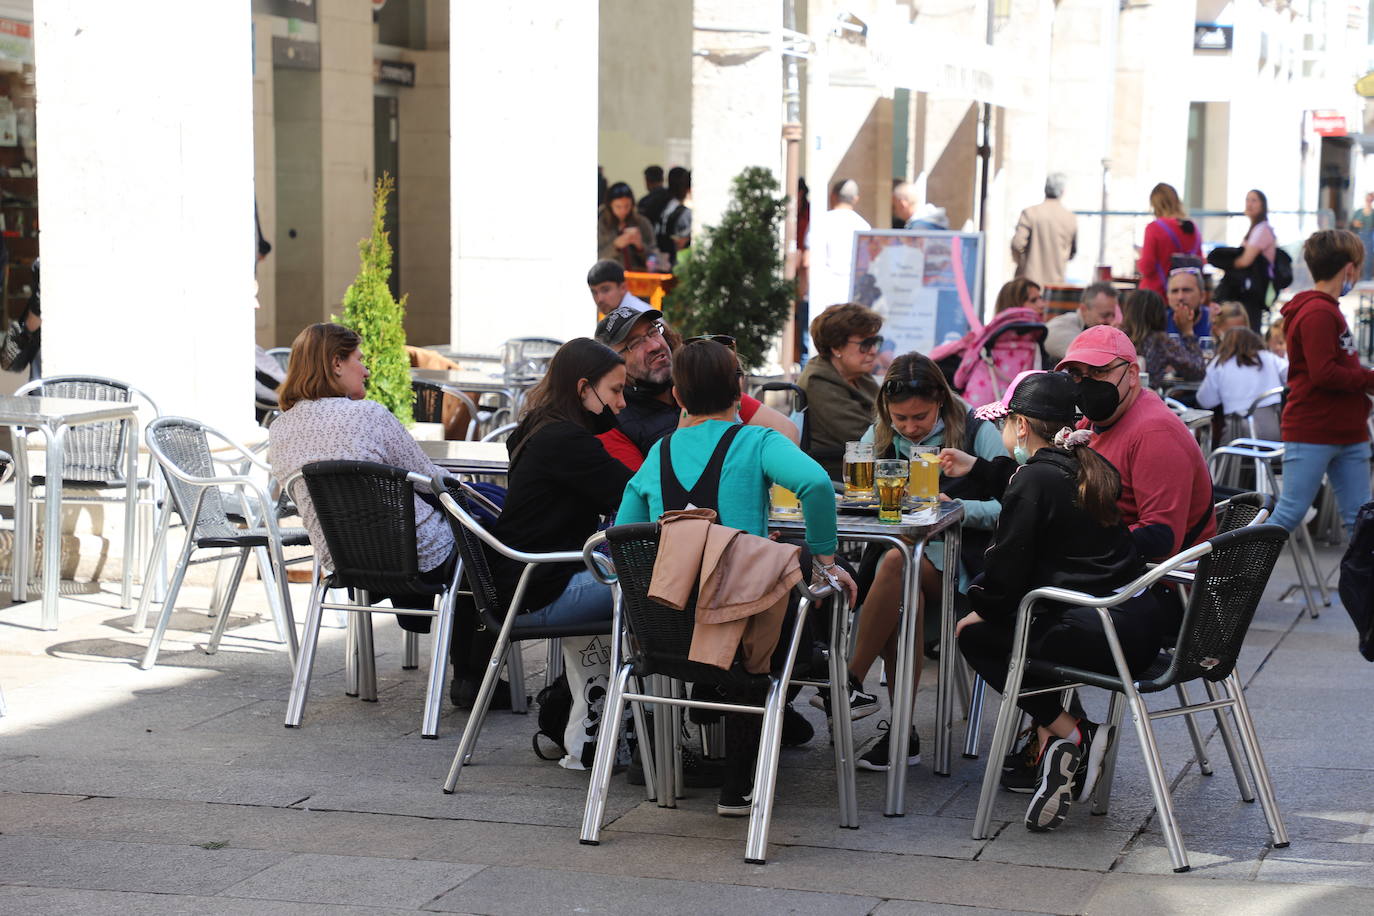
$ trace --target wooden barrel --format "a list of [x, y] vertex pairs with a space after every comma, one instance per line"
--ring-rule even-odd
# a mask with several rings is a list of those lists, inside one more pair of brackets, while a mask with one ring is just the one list
[[1042, 291], [1045, 318], [1047, 321], [1057, 316], [1077, 309], [1080, 303], [1083, 287], [1065, 285], [1048, 285]]

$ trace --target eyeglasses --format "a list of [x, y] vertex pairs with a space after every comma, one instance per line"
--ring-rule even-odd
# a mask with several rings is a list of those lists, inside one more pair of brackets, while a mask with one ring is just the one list
[[1123, 368], [1129, 365], [1128, 361], [1110, 363], [1102, 367], [1089, 367], [1087, 371], [1083, 371], [1076, 368], [1065, 369], [1066, 374], [1077, 384], [1085, 379], [1100, 380], [1104, 379], [1109, 373], [1118, 368]]
[[662, 336], [664, 331], [664, 327], [662, 323], [656, 321], [642, 334], [622, 342], [619, 352], [624, 353], [632, 351], [649, 341]]
[[867, 352], [880, 348], [884, 340], [883, 335], [875, 335], [867, 338], [861, 338], [853, 337], [849, 338], [848, 343], [852, 343], [857, 345], [860, 351]]
[[684, 343], [692, 343], [702, 341], [711, 341], [722, 345], [733, 351], [737, 351], [736, 338], [732, 336], [723, 334], [711, 334], [695, 336], [687, 339]]
[[931, 392], [932, 386], [926, 381], [911, 379], [891, 379], [884, 382], [882, 386], [882, 394], [889, 399], [902, 399], [906, 397], [919, 396], [923, 392]]

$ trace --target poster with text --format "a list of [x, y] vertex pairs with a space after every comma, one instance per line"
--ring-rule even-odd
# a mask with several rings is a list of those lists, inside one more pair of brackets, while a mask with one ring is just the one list
[[874, 374], [881, 378], [894, 356], [914, 350], [925, 353], [942, 343], [960, 339], [969, 329], [968, 314], [981, 315], [983, 234], [919, 229], [911, 230], [873, 230], [856, 232], [850, 299], [877, 311], [883, 318], [884, 343]]

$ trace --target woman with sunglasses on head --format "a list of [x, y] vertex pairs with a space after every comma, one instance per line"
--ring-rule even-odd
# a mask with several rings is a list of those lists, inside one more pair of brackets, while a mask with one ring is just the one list
[[857, 440], [867, 429], [878, 393], [878, 382], [871, 376], [882, 340], [879, 333], [884, 319], [875, 312], [855, 302], [828, 307], [811, 322], [810, 333], [818, 354], [808, 362], [798, 382], [807, 395], [811, 440], [811, 455], [822, 465], [833, 480], [841, 480], [843, 452], [846, 442]]
[[[910, 459], [916, 447], [938, 450], [948, 444], [989, 460], [1007, 455], [996, 425], [976, 418], [968, 404], [953, 393], [939, 367], [929, 357], [913, 352], [895, 358], [885, 377], [877, 397], [874, 422], [863, 435], [863, 440], [873, 442], [875, 458]], [[905, 565], [899, 549], [875, 549], [866, 554], [860, 579], [873, 578], [862, 605], [855, 648], [850, 660], [852, 716], [859, 719], [877, 709], [876, 698], [863, 692], [862, 684], [875, 659], [882, 656], [888, 673], [896, 670], [897, 630]], [[962, 500], [965, 513], [962, 573], [981, 571], [981, 556], [1000, 512], [1000, 504], [968, 481], [941, 478], [940, 491], [945, 498]], [[941, 601], [942, 574], [946, 560], [941, 542], [926, 546], [920, 569], [916, 632], [923, 633], [924, 606], [929, 602], [937, 609]], [[855, 762], [860, 768], [886, 772], [889, 765], [889, 734], [885, 734]], [[917, 765], [920, 760], [919, 740], [913, 729], [908, 741], [907, 765]], [[913, 680], [919, 685], [923, 655], [917, 652]], [[819, 693], [813, 704], [826, 708], [827, 696]], [[892, 678], [888, 680], [889, 702], [894, 688]]]
[[1153, 290], [1139, 289], [1128, 294], [1123, 305], [1124, 320], [1122, 328], [1145, 362], [1143, 369], [1148, 373], [1151, 384], [1158, 387], [1169, 370], [1182, 381], [1201, 381], [1205, 374], [1205, 363], [1197, 338], [1189, 332], [1178, 338], [1171, 337], [1166, 330], [1166, 312], [1163, 300]]

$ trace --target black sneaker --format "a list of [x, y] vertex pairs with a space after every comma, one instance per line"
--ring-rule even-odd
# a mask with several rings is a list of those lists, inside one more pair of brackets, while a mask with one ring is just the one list
[[783, 707], [783, 711], [781, 731], [781, 743], [783, 747], [795, 747], [809, 742], [814, 735], [814, 728], [808, 720], [789, 703]]
[[[462, 679], [455, 677], [450, 686], [450, 698], [455, 707], [461, 710], [471, 710], [475, 704], [476, 698], [481, 686], [481, 679]], [[492, 698], [489, 710], [508, 710], [512, 708], [509, 681], [502, 679], [497, 682]]]
[[[862, 689], [862, 685], [851, 679], [850, 686], [850, 710], [851, 720], [856, 720], [864, 718], [877, 711], [879, 707], [878, 699], [875, 695], [866, 693]], [[816, 693], [809, 701], [812, 706], [823, 710], [827, 718], [831, 716], [830, 701], [830, 691], [826, 688], [818, 688]]]
[[1004, 758], [1001, 776], [1001, 785], [1005, 790], [1020, 794], [1028, 794], [1034, 791], [1039, 782], [1039, 756], [1040, 748], [1037, 731], [1033, 726], [1025, 732], [1026, 738], [1025, 742], [1021, 747]]
[[1040, 781], [1027, 810], [1025, 822], [1028, 829], [1037, 832], [1049, 831], [1059, 826], [1063, 821], [1071, 804], [1074, 786], [1083, 752], [1079, 745], [1067, 739], [1056, 739], [1048, 747], [1041, 760]]
[[717, 805], [717, 812], [720, 817], [748, 817], [751, 813], [753, 793], [752, 789], [746, 793], [741, 793], [735, 790], [722, 788]]
[[1080, 746], [1082, 753], [1074, 790], [1074, 800], [1080, 800], [1090, 797], [1101, 775], [1104, 763], [1115, 736], [1115, 729], [1109, 726], [1096, 724], [1081, 718], [1078, 726], [1083, 739]]
[[[883, 721], [877, 726], [883, 733], [877, 742], [856, 760], [856, 767], [874, 772], [887, 772], [890, 768], [889, 722]], [[908, 741], [907, 766], [917, 766], [921, 761], [919, 737], [913, 727]]]
[[[680, 748], [683, 764], [683, 782], [687, 788], [718, 788], [724, 784], [725, 776], [723, 761], [704, 759], [686, 747]], [[627, 771], [627, 780], [630, 785], [641, 786], [645, 785], [645, 775], [637, 747]]]

